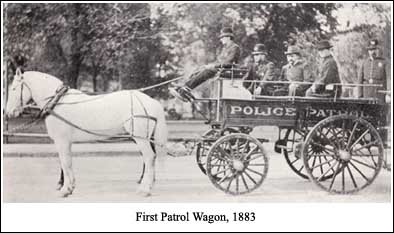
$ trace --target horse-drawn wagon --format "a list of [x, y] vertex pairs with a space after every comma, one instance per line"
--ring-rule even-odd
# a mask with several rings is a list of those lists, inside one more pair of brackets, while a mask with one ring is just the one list
[[283, 154], [289, 167], [302, 178], [309, 179], [319, 187], [329, 192], [344, 194], [357, 192], [371, 184], [378, 174], [384, 163], [384, 151], [386, 146], [389, 105], [372, 98], [367, 99], [345, 98], [336, 97], [332, 98], [282, 96], [265, 96], [245, 95], [241, 98], [234, 97], [234, 92], [243, 92], [242, 81], [233, 69], [222, 70], [218, 78], [218, 93], [216, 98], [199, 99], [195, 101], [206, 102], [216, 112], [209, 115], [210, 130], [203, 135], [197, 146], [196, 156], [198, 165], [216, 187], [227, 193], [235, 195], [248, 193], [258, 188], [263, 183], [268, 171], [269, 161], [265, 143], [269, 141], [262, 135], [254, 136], [250, 134], [256, 126], [278, 126], [278, 139], [274, 145], [274, 151]]

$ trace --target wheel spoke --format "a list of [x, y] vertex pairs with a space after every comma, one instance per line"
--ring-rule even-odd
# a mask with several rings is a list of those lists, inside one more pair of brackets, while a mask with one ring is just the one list
[[368, 148], [372, 146], [377, 146], [379, 145], [379, 141], [378, 139], [374, 141], [362, 146], [362, 147], [356, 149], [351, 152], [356, 152], [361, 150], [365, 148]]
[[327, 172], [330, 172], [332, 168], [338, 164], [340, 162], [336, 161], [335, 161], [334, 165], [330, 166], [329, 170], [328, 168], [326, 172], [323, 172], [325, 173], [321, 175], [317, 180], [318, 181], [319, 181], [327, 174], [329, 173]]
[[340, 164], [338, 161], [337, 166], [335, 170], [334, 175], [332, 179], [330, 184], [329, 191], [331, 191], [335, 180], [337, 175], [338, 175], [338, 171], [341, 164], [341, 162]]
[[217, 150], [222, 156], [222, 158], [228, 157], [226, 158], [231, 158], [231, 155], [227, 153], [224, 149], [219, 146], [216, 148], [216, 152]]
[[359, 123], [359, 121], [356, 121], [355, 125], [354, 125], [348, 140], [347, 148], [348, 150], [351, 143], [351, 141], [353, 137], [355, 130], [356, 130]]
[[326, 160], [326, 162], [320, 163], [315, 166], [314, 166], [310, 169], [314, 169], [325, 164], [327, 164], [331, 165], [332, 164], [328, 164], [332, 161], [336, 159], [334, 158], [330, 160]]
[[225, 167], [228, 165], [224, 164], [215, 164], [211, 165], [211, 167]]
[[228, 173], [228, 174], [221, 178], [218, 182], [218, 184], [222, 184], [220, 183], [224, 182], [224, 180], [226, 180], [231, 174], [232, 173]]
[[230, 170], [232, 168], [228, 167], [230, 168], [227, 168], [215, 174], [212, 174], [212, 176], [218, 176], [216, 175], [224, 173]]
[[370, 181], [357, 167], [350, 161], [349, 160], [349, 164], [351, 164], [358, 173], [368, 182], [370, 182]]
[[249, 192], [249, 188], [245, 179], [243, 175], [243, 173], [241, 173], [241, 177], [245, 187]]
[[235, 178], [233, 177], [235, 176], [234, 173], [231, 177], [229, 182], [226, 188], [226, 190], [228, 193], [232, 182]]
[[246, 168], [247, 170], [259, 175], [263, 177], [265, 176], [262, 174], [261, 173], [249, 168]]
[[244, 147], [243, 150], [243, 152], [241, 153], [245, 154], [247, 148], [249, 148], [249, 145], [250, 143], [247, 139]]
[[247, 173], [246, 169], [244, 172], [249, 179], [256, 185], [258, 183]]
[[[328, 161], [328, 162], [328, 165], [331, 166], [331, 162], [330, 164], [331, 161], [329, 161], [327, 159], [325, 155], [324, 158], [327, 162]], [[330, 169], [334, 172], [333, 168]], [[334, 157], [333, 159], [335, 159]]]
[[299, 160], [301, 159], [296, 157], [296, 159], [295, 160], [291, 162], [291, 166], [292, 165]]
[[376, 167], [374, 167], [363, 162], [357, 160], [353, 158], [351, 160], [355, 162], [365, 166], [374, 170], [376, 170]]
[[240, 144], [239, 146], [240, 140], [241, 139], [237, 138], [236, 143], [236, 152], [237, 154], [240, 153], [240, 146], [239, 148]]
[[[375, 161], [373, 156], [370, 156], [371, 159], [375, 167], [377, 166], [377, 163]], [[369, 154], [372, 154], [372, 150], [371, 152], [370, 148], [368, 148]]]
[[[331, 124], [330, 126], [329, 126], [331, 130], [333, 133], [333, 135], [335, 139], [332, 141], [337, 142], [339, 141], [339, 139], [337, 133]], [[339, 144], [338, 146], [335, 142], [334, 145], [335, 143], [335, 147], [338, 151], [339, 149]]]
[[313, 141], [310, 143], [316, 146], [318, 146], [325, 149], [330, 152], [335, 153], [335, 151], [331, 149], [327, 148], [323, 145], [319, 143]]
[[257, 147], [253, 148], [249, 153], [248, 151], [248, 154], [242, 157], [242, 159], [250, 157], [253, 153], [259, 149], [257, 145], [255, 146]]
[[312, 164], [312, 166], [311, 170], [313, 171], [313, 167], [315, 166], [316, 160], [316, 158], [318, 157], [314, 156]]
[[347, 121], [343, 120], [342, 123], [342, 140], [341, 141], [343, 146], [345, 143], [345, 137], [346, 135], [345, 134], [347, 130], [345, 128], [345, 122]]
[[251, 158], [247, 160], [245, 160], [245, 162], [249, 162], [259, 158], [264, 157], [264, 155], [263, 154], [259, 154], [259, 155], [253, 158]]
[[[322, 129], [318, 129], [320, 130], [320, 133], [319, 131], [320, 135], [323, 135], [325, 139], [329, 142], [333, 141], [331, 140], [327, 137], [327, 135], [322, 132]], [[329, 132], [328, 130], [327, 134]], [[325, 145], [324, 148], [326, 148]]]
[[369, 129], [367, 129], [354, 143], [350, 146], [349, 150], [350, 150], [364, 137], [369, 131]]
[[236, 192], [238, 195], [239, 191], [239, 175], [236, 175]]
[[346, 164], [346, 167], [351, 178], [354, 186], [357, 190], [358, 187], [357, 184], [352, 173], [348, 164]]
[[[323, 166], [320, 166], [320, 174], [323, 174], [324, 173], [323, 168]], [[319, 162], [322, 163], [321, 157], [317, 157], [319, 158]]]
[[262, 163], [256, 163], [252, 164], [247, 165], [249, 166], [265, 166], [268, 164]]

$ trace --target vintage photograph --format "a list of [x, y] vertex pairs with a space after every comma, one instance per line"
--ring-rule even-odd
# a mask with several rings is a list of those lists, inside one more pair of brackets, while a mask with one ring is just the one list
[[391, 105], [392, 71], [392, 3], [372, 3], [225, 2], [207, 3], [177, 2], [101, 3], [75, 2], [34, 3], [2, 2], [2, 138], [2, 195], [4, 203], [288, 203], [390, 203], [392, 199], [391, 160], [392, 109]]

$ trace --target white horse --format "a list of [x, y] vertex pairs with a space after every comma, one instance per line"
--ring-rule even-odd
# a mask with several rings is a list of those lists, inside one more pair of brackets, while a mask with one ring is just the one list
[[[64, 180], [59, 182], [58, 190], [63, 198], [72, 193], [75, 187], [75, 179], [72, 167], [71, 148], [72, 143], [78, 141], [88, 141], [108, 138], [107, 135], [130, 134], [138, 146], [143, 157], [144, 166], [146, 169], [137, 192], [145, 196], [150, 195], [155, 177], [155, 154], [162, 155], [166, 154], [167, 127], [163, 108], [159, 102], [136, 90], [125, 90], [103, 95], [90, 96], [74, 89], [69, 89], [59, 100], [52, 111], [56, 115], [50, 114], [45, 118], [48, 135], [53, 139], [59, 155], [62, 172], [61, 179], [64, 173]], [[19, 116], [28, 102], [32, 99], [41, 110], [56, 95], [58, 88], [63, 86], [62, 81], [48, 74], [32, 71], [21, 73], [19, 68], [10, 87], [6, 110], [6, 114], [11, 117]], [[150, 143], [154, 140], [154, 144]]]

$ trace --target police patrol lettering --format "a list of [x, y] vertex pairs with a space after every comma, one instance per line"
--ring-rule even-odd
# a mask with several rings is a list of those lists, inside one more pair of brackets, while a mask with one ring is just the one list
[[[250, 106], [230, 105], [230, 115], [240, 115], [262, 117], [266, 116], [281, 117], [285, 116], [290, 117], [296, 116], [297, 112], [295, 111], [298, 109], [291, 107], [281, 107], [259, 106]], [[308, 113], [310, 117], [314, 117], [323, 118], [330, 116], [343, 114], [347, 114], [356, 116], [361, 117], [369, 117], [362, 111], [353, 110], [335, 109], [322, 109], [310, 108]]]

